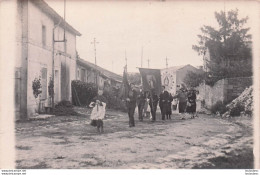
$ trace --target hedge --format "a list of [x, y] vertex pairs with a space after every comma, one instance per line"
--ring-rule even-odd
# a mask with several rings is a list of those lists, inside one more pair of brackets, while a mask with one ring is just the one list
[[71, 87], [72, 93], [72, 104], [78, 106], [80, 106], [85, 105], [83, 106], [89, 105], [91, 101], [98, 93], [98, 89], [96, 84], [92, 83], [88, 83], [78, 80], [73, 80], [71, 84], [72, 88]]

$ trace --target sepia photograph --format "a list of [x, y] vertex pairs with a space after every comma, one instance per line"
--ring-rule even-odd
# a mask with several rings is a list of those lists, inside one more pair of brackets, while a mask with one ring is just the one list
[[259, 101], [259, 47], [260, 20], [259, 1], [191, 1], [157, 0], [110, 1], [100, 0], [4, 0], [0, 2], [1, 31], [1, 60], [0, 74], [3, 81], [0, 86], [1, 93], [0, 162], [0, 169], [167, 169], [259, 169], [259, 105], [255, 106]]

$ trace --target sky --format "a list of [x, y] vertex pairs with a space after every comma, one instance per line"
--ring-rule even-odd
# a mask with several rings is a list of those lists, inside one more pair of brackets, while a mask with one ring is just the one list
[[[239, 9], [239, 17], [249, 16], [248, 26], [251, 27], [254, 23], [256, 8], [254, 2], [238, 1], [227, 2], [221, 1], [162, 1], [151, 1], [147, 0], [143, 1], [90, 1], [78, 1], [66, 0], [66, 21], [79, 31], [83, 35], [77, 38], [76, 48], [81, 58], [94, 63], [95, 61], [93, 40], [96, 38], [96, 51], [97, 65], [119, 74], [123, 74], [123, 68], [126, 63], [125, 57], [127, 57], [128, 72], [138, 72], [137, 67], [141, 67], [141, 58], [143, 58], [142, 67], [148, 67], [148, 58], [149, 60], [149, 67], [161, 69], [166, 67], [166, 56], [168, 59], [168, 67], [184, 65], [189, 64], [195, 66], [199, 66], [203, 64], [202, 59], [191, 47], [198, 42], [197, 34], [201, 34], [200, 28], [204, 25], [218, 26], [213, 12], [222, 10]], [[62, 16], [64, 12], [64, 4], [63, 0], [46, 0], [47, 3]]]

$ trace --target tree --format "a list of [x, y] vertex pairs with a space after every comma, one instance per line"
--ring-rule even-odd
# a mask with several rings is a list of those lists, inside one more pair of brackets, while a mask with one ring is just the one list
[[203, 81], [205, 76], [205, 73], [203, 72], [198, 72], [200, 73], [197, 72], [189, 71], [186, 75], [184, 79], [184, 83], [189, 87], [196, 87], [200, 85]]
[[192, 48], [197, 51], [199, 55], [204, 55], [208, 49], [211, 58], [207, 61], [206, 65], [209, 71], [208, 73], [209, 77], [211, 77], [216, 81], [223, 78], [234, 77], [241, 77], [252, 76], [252, 55], [250, 46], [251, 44], [251, 35], [247, 32], [251, 29], [244, 27], [249, 17], [238, 19], [238, 9], [226, 12], [215, 12], [215, 17], [219, 26], [218, 30], [213, 27], [204, 25], [201, 29], [202, 34], [198, 35], [199, 40], [198, 45], [193, 45]]

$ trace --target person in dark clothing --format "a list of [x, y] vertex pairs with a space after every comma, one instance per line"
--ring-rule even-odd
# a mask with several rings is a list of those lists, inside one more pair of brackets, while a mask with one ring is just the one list
[[157, 94], [152, 90], [151, 94], [152, 92], [152, 94], [149, 105], [150, 105], [152, 117], [152, 120], [153, 122], [156, 121], [156, 112], [159, 99]]
[[165, 90], [165, 86], [162, 86], [162, 91], [160, 95], [159, 102], [159, 106], [161, 111], [162, 119], [163, 120], [165, 120], [165, 117], [167, 109], [167, 102], [169, 99], [169, 95], [168, 91]]
[[171, 119], [172, 110], [171, 105], [172, 107], [171, 103], [173, 100], [172, 96], [169, 92], [168, 100], [167, 98], [165, 105], [166, 111], [165, 109], [166, 119]]
[[181, 84], [181, 88], [178, 90], [176, 95], [172, 97], [174, 98], [178, 98], [179, 104], [179, 113], [183, 114], [182, 115], [182, 118], [180, 119], [185, 119], [185, 115], [187, 103], [187, 90], [184, 84]]
[[188, 101], [187, 99], [187, 105], [186, 112], [190, 114], [192, 119], [193, 118], [196, 116], [194, 116], [196, 113], [196, 91], [192, 88], [188, 91], [187, 96]]
[[143, 121], [143, 117], [144, 113], [143, 115], [144, 110], [145, 98], [145, 97], [144, 93], [142, 89], [140, 89], [140, 91], [138, 95], [137, 96], [137, 103], [138, 107], [139, 121]]
[[127, 96], [126, 100], [127, 104], [127, 107], [129, 119], [129, 127], [134, 127], [135, 125], [134, 116], [136, 104], [137, 93], [136, 92], [134, 89], [134, 84], [131, 83], [130, 85], [130, 89]]

